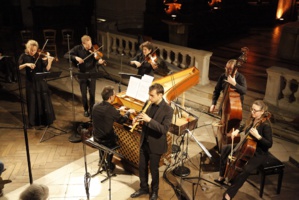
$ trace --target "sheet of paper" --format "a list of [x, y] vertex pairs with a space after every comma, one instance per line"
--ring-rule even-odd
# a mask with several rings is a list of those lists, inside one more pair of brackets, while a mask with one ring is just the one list
[[129, 83], [128, 86], [126, 93], [126, 95], [132, 97], [141, 101], [144, 102], [148, 99], [148, 92], [150, 85], [151, 85], [154, 78], [154, 77], [147, 75], [145, 75], [140, 79], [134, 77], [130, 77]]
[[141, 81], [141, 79], [131, 76], [129, 82], [126, 92], [126, 95], [131, 97], [135, 98], [138, 91], [139, 86]]

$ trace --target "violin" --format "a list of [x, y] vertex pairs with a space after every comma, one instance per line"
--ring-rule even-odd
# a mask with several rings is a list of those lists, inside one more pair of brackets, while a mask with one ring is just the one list
[[100, 47], [96, 44], [94, 44], [90, 50], [89, 49], [90, 53], [94, 54], [96, 60], [98, 60], [102, 58], [103, 57], [103, 53], [98, 50], [103, 46]]
[[[83, 59], [83, 61], [90, 57], [90, 56], [94, 55], [95, 59], [98, 60], [102, 58], [103, 57], [103, 53], [98, 50], [100, 49], [104, 46], [102, 45], [100, 48], [96, 43], [95, 46], [94, 44], [90, 50], [89, 48], [89, 52], [92, 54], [90, 54]], [[105, 62], [104, 60], [103, 65], [107, 66], [105, 65], [107, 64], [106, 61]], [[76, 64], [78, 65], [81, 63]]]
[[[48, 58], [46, 59], [50, 58], [53, 58], [54, 60], [54, 57], [50, 56], [50, 53], [42, 50], [40, 49], [39, 48], [34, 56], [35, 60], [36, 59], [42, 58], [40, 59]], [[55, 58], [55, 61], [57, 61], [57, 58]]]
[[144, 60], [141, 64], [146, 61], [152, 65], [155, 70], [157, 67], [157, 62], [158, 58], [156, 52], [158, 50], [158, 46], [155, 50], [150, 53], [146, 55]]

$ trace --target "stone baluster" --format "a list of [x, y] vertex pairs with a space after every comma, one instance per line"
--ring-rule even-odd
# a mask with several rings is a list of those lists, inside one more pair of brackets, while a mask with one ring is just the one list
[[290, 95], [292, 94], [291, 87], [290, 89], [292, 77], [287, 74], [284, 74], [283, 76], [286, 80], [286, 85], [284, 89], [282, 90], [283, 98], [279, 100], [279, 107], [284, 109], [288, 109], [290, 105]]
[[[130, 52], [129, 43], [130, 41], [129, 40], [125, 40], [125, 48], [123, 54], [124, 52], [124, 55], [128, 57]], [[120, 54], [121, 54], [121, 53], [120, 52]]]
[[187, 68], [186, 61], [186, 54], [181, 53], [182, 57], [181, 64], [180, 63], [181, 67], [182, 68], [184, 69]]
[[127, 56], [130, 57], [134, 57], [136, 54], [137, 53], [136, 48], [135, 46], [137, 42], [136, 41], [132, 41], [132, 47], [129, 53], [131, 54]]
[[112, 49], [111, 53], [113, 54], [117, 54], [117, 40], [115, 36], [113, 36], [115, 35], [111, 36], [112, 40], [112, 45], [111, 49]]
[[280, 89], [281, 84], [281, 80], [282, 72], [281, 68], [274, 66], [272, 67], [271, 67], [266, 70], [268, 75], [266, 89], [264, 100], [269, 103], [275, 106], [278, 106], [278, 98], [281, 91], [281, 87]]
[[122, 39], [120, 35], [118, 38], [119, 44], [117, 50], [119, 55], [120, 53], [120, 55], [124, 52], [123, 41], [124, 41], [123, 38]]

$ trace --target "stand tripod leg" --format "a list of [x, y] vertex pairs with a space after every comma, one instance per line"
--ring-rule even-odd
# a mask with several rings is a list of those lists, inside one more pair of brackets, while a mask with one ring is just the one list
[[[65, 134], [68, 132], [66, 131], [65, 131], [56, 127], [49, 125], [47, 126], [46, 127], [42, 136], [40, 140], [40, 142], [42, 142], [50, 139], [56, 136], [61, 136], [59, 135]], [[61, 131], [63, 133], [57, 134], [53, 134], [45, 139], [44, 138], [49, 128], [53, 128], [53, 129]]]

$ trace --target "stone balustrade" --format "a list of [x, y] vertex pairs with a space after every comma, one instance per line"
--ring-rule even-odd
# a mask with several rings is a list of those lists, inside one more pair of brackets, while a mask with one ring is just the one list
[[[184, 47], [172, 44], [159, 41], [152, 40], [151, 42], [155, 45], [155, 50], [157, 47], [157, 55], [162, 59], [169, 65], [175, 66], [184, 69], [189, 67], [194, 66], [199, 69], [200, 73], [200, 78], [199, 85], [205, 85], [209, 84], [209, 71], [210, 57], [212, 56], [212, 52]], [[118, 33], [110, 32], [98, 31], [97, 36], [98, 41], [102, 43], [104, 54], [109, 58], [119, 59], [122, 55], [126, 62], [127, 61], [134, 57], [137, 53], [139, 49], [137, 36], [128, 35], [117, 32]]]
[[289, 70], [281, 67], [274, 66], [267, 69], [268, 76], [265, 96], [264, 100], [275, 107], [282, 112], [286, 112], [289, 115], [293, 115], [298, 116], [299, 110], [299, 92], [298, 88], [299, 78], [299, 72]]

